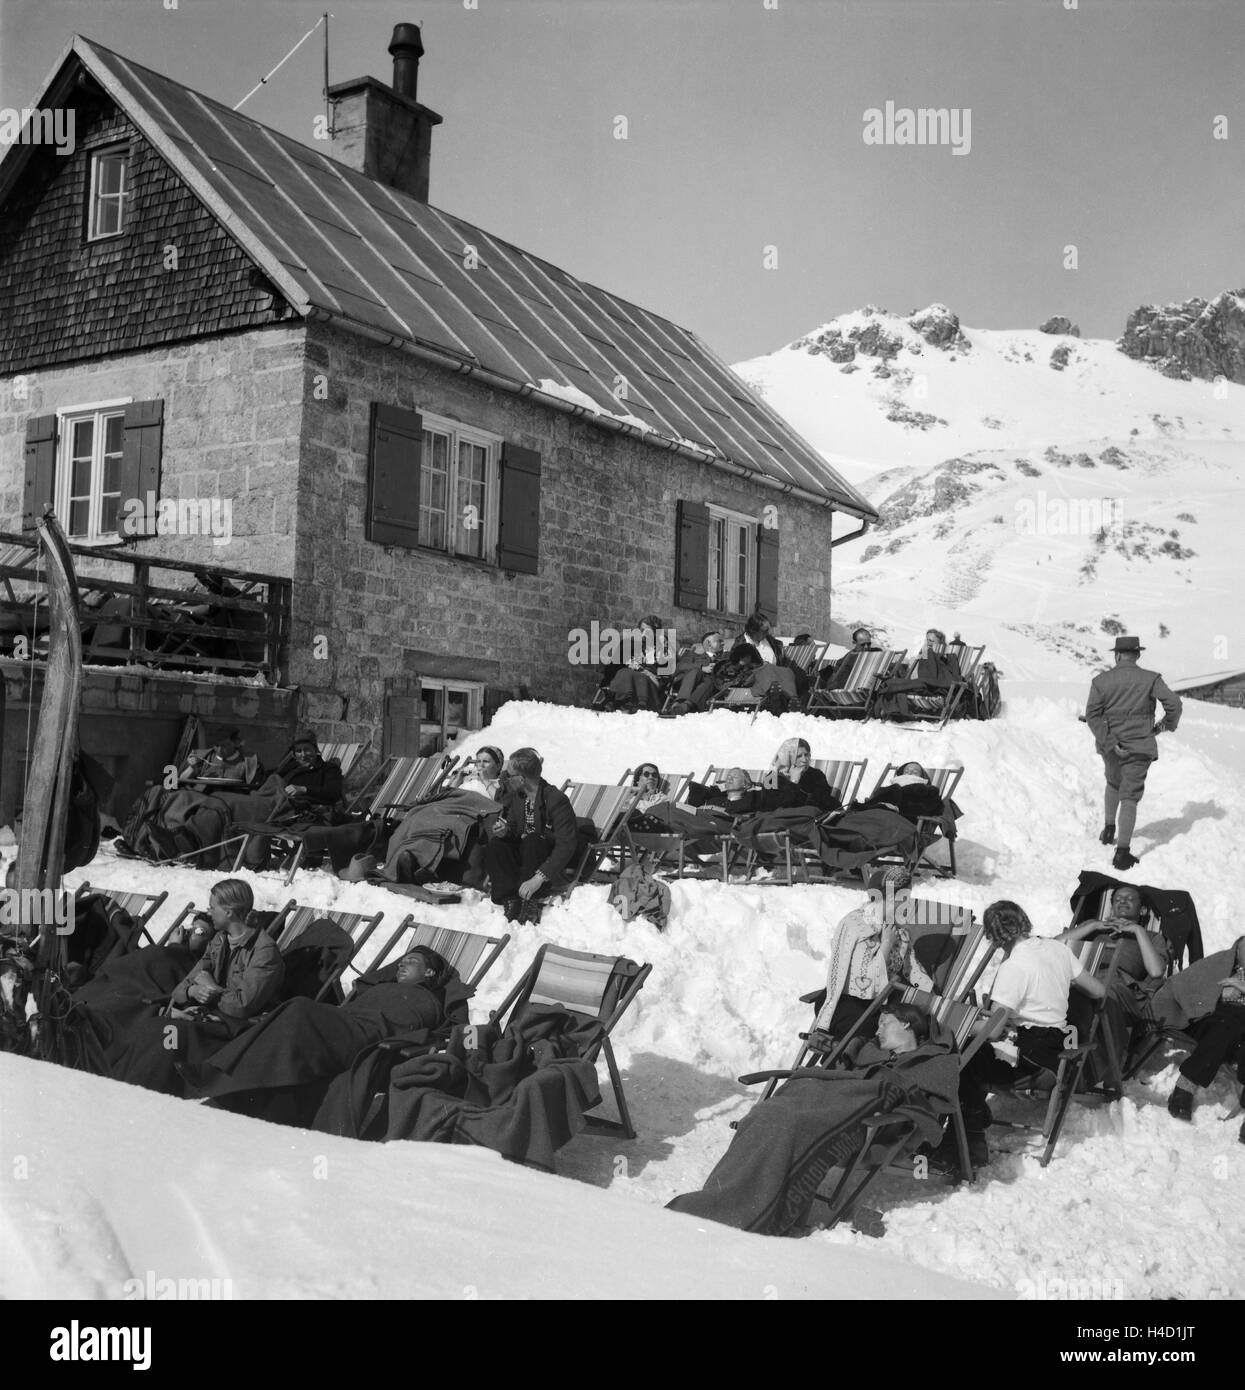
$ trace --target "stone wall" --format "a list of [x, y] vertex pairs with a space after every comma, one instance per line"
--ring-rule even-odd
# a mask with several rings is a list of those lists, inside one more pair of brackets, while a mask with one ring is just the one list
[[164, 417], [160, 491], [163, 498], [218, 498], [232, 502], [232, 541], [218, 545], [211, 536], [148, 536], [125, 546], [133, 552], [291, 577], [294, 567], [294, 516], [304, 395], [304, 329], [301, 323], [214, 337], [94, 361], [48, 367], [0, 380], [0, 529], [21, 530], [26, 419], [75, 406], [123, 398], [164, 400]]
[[[597, 673], [568, 665], [569, 631], [592, 622], [625, 627], [652, 611], [690, 638], [716, 623], [712, 617], [673, 606], [677, 501], [708, 501], [759, 516], [765, 504], [776, 505], [780, 540], [779, 630], [821, 632], [829, 626], [831, 513], [481, 384], [318, 323], [308, 328], [307, 375], [326, 378], [325, 399], [305, 401], [290, 677], [304, 689], [306, 712], [329, 738], [378, 738], [387, 675], [467, 675], [474, 659], [481, 679], [551, 701], [588, 702]], [[457, 419], [539, 452], [542, 459], [540, 558], [537, 575], [510, 575], [490, 565], [372, 543], [364, 538], [370, 408], [373, 401]], [[325, 637], [323, 659], [316, 658], [315, 637]]]

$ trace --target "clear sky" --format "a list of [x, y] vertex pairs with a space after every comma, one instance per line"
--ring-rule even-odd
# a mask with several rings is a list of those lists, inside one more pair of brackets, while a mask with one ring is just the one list
[[[1032, 327], [1056, 312], [1078, 321], [1087, 336], [1117, 336], [1133, 307], [1245, 286], [1245, 0], [1075, 0], [960, 0], [768, 0], [662, 0], [476, 0], [331, 0], [331, 81], [392, 74], [386, 46], [395, 22], [423, 22], [419, 98], [446, 118], [433, 137], [431, 202], [692, 328], [730, 362], [768, 352], [837, 314], [871, 302], [901, 312], [941, 299], [974, 327]], [[326, 0], [176, 0], [37, 0], [0, 0], [0, 109], [27, 105], [75, 30], [232, 106], [287, 52], [324, 9]], [[322, 40], [318, 32], [242, 110], [310, 143], [313, 119], [322, 109]], [[865, 144], [865, 111], [896, 106], [971, 111], [971, 146]], [[1077, 247], [1077, 269], [1064, 268], [1064, 246]], [[616, 116], [627, 117], [627, 139], [615, 139]], [[1216, 118], [1225, 118], [1228, 139], [1214, 139]]]

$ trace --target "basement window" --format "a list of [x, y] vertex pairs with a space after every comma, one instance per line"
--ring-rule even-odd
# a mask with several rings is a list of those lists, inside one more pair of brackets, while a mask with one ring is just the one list
[[115, 146], [94, 152], [91, 157], [87, 231], [87, 241], [95, 241], [117, 236], [125, 230], [130, 196], [129, 146]]
[[431, 679], [426, 677], [421, 679], [420, 694], [422, 706], [419, 753], [426, 756], [441, 751], [459, 731], [479, 729], [481, 725], [484, 684], [477, 682]]

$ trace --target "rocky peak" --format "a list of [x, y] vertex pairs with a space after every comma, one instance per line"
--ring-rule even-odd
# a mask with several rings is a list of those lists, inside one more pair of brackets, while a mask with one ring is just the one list
[[1081, 337], [1079, 325], [1073, 324], [1071, 320], [1064, 316], [1053, 316], [1040, 324], [1039, 331], [1046, 334]]
[[816, 332], [792, 343], [792, 349], [803, 349], [813, 355], [823, 354], [838, 363], [852, 363], [858, 355], [877, 358], [881, 367], [905, 350], [915, 355], [921, 355], [925, 344], [949, 351], [968, 352], [972, 346], [961, 330], [959, 317], [943, 304], [935, 303], [904, 318], [873, 305], [867, 305], [857, 313], [840, 316]]
[[1143, 305], [1131, 314], [1117, 346], [1129, 357], [1154, 365], [1166, 376], [1187, 380], [1194, 378], [1212, 380], [1219, 376], [1245, 385], [1245, 289], [1223, 292], [1210, 302], [1197, 296], [1183, 303], [1163, 306]]

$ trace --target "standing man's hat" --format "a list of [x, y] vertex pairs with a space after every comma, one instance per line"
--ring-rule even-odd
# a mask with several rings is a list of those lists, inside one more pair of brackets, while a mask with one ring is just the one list
[[1140, 643], [1139, 638], [1132, 636], [1123, 636], [1115, 638], [1114, 653], [1138, 653], [1144, 649]]

